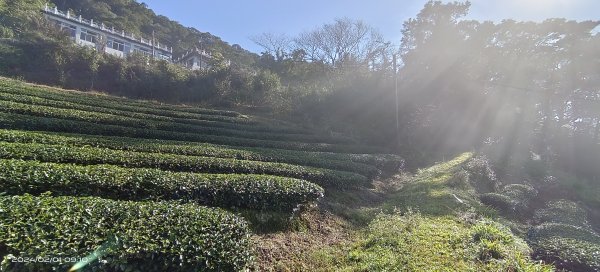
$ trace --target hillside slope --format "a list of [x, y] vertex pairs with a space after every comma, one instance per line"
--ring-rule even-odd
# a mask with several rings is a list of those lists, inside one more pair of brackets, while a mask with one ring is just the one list
[[[0, 185], [0, 252], [3, 268], [9, 271], [67, 269], [86, 256], [91, 256], [88, 265], [96, 269], [157, 271], [170, 270], [237, 270], [252, 266], [254, 253], [249, 237], [252, 232], [273, 230], [287, 225], [294, 211], [321, 199], [328, 191], [366, 186], [384, 170], [398, 168], [403, 160], [395, 155], [377, 154], [380, 148], [360, 145], [345, 137], [334, 137], [276, 122], [232, 112], [138, 101], [102, 95], [76, 92], [28, 84], [19, 81], [0, 78]], [[51, 262], [27, 262], [23, 260], [40, 257], [68, 256], [77, 258], [57, 259]]]
[[537, 259], [570, 271], [597, 271], [600, 237], [588, 219], [587, 211], [573, 201], [539, 199], [537, 189], [527, 184], [502, 184], [485, 159], [469, 152], [412, 174], [400, 172], [404, 159], [392, 154], [382, 154], [382, 148], [358, 144], [354, 139], [310, 131], [288, 124], [235, 112], [133, 100], [103, 95], [69, 91], [0, 78], [0, 243], [1, 269], [8, 271], [46, 271], [76, 267], [116, 271], [236, 271], [250, 269], [265, 271], [413, 271], [417, 270], [506, 271], [551, 271], [554, 267], [532, 260]]

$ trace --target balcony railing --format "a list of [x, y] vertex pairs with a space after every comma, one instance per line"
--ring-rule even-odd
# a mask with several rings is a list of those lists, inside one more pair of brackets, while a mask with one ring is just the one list
[[209, 58], [209, 59], [212, 58], [212, 55], [206, 51], [205, 50], [194, 49], [190, 50], [189, 50], [183, 54], [178, 58], [173, 61], [178, 62], [185, 58], [190, 54], [196, 52], [202, 56]]

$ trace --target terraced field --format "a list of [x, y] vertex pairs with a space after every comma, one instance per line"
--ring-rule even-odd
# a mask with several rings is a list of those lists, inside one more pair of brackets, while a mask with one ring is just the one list
[[[66, 270], [75, 265], [100, 270], [145, 271], [220, 271], [245, 270], [255, 257], [251, 240], [251, 226], [240, 214], [277, 212], [291, 215], [298, 207], [319, 201], [329, 189], [344, 189], [368, 185], [383, 171], [398, 169], [403, 160], [396, 155], [382, 154], [380, 148], [358, 144], [352, 139], [308, 131], [282, 122], [266, 120], [234, 112], [154, 103], [93, 94], [87, 94], [31, 85], [17, 81], [0, 78], [0, 252], [2, 269], [35, 271]], [[34, 261], [12, 261], [38, 258]]]

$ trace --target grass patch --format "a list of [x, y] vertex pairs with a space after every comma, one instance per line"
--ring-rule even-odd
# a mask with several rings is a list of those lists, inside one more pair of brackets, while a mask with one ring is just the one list
[[[551, 267], [532, 262], [528, 257], [529, 249], [524, 241], [512, 235], [509, 230], [496, 223], [488, 221], [479, 221], [474, 224], [467, 223], [450, 216], [432, 217], [409, 212], [403, 215], [399, 214], [381, 214], [374, 220], [356, 242], [349, 246], [346, 251], [339, 251], [328, 254], [317, 253], [323, 263], [329, 266], [331, 270], [342, 271], [494, 271], [552, 271]], [[331, 256], [328, 260], [325, 256]]]
[[392, 211], [396, 208], [413, 208], [423, 214], [437, 216], [450, 215], [474, 209], [480, 214], [493, 215], [494, 211], [487, 207], [480, 202], [474, 187], [470, 185], [470, 182], [456, 182], [465, 179], [462, 165], [466, 163], [473, 157], [473, 153], [464, 153], [450, 161], [438, 164], [426, 169], [421, 170], [412, 178], [407, 180], [396, 193], [392, 194], [383, 206], [384, 211]]

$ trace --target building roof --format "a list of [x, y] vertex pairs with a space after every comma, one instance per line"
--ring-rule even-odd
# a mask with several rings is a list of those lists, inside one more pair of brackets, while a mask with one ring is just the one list
[[181, 62], [185, 61], [194, 56], [196, 56], [208, 58], [212, 58], [211, 54], [204, 50], [201, 50], [197, 48], [195, 48], [186, 52], [181, 56], [174, 61], [177, 62]]

